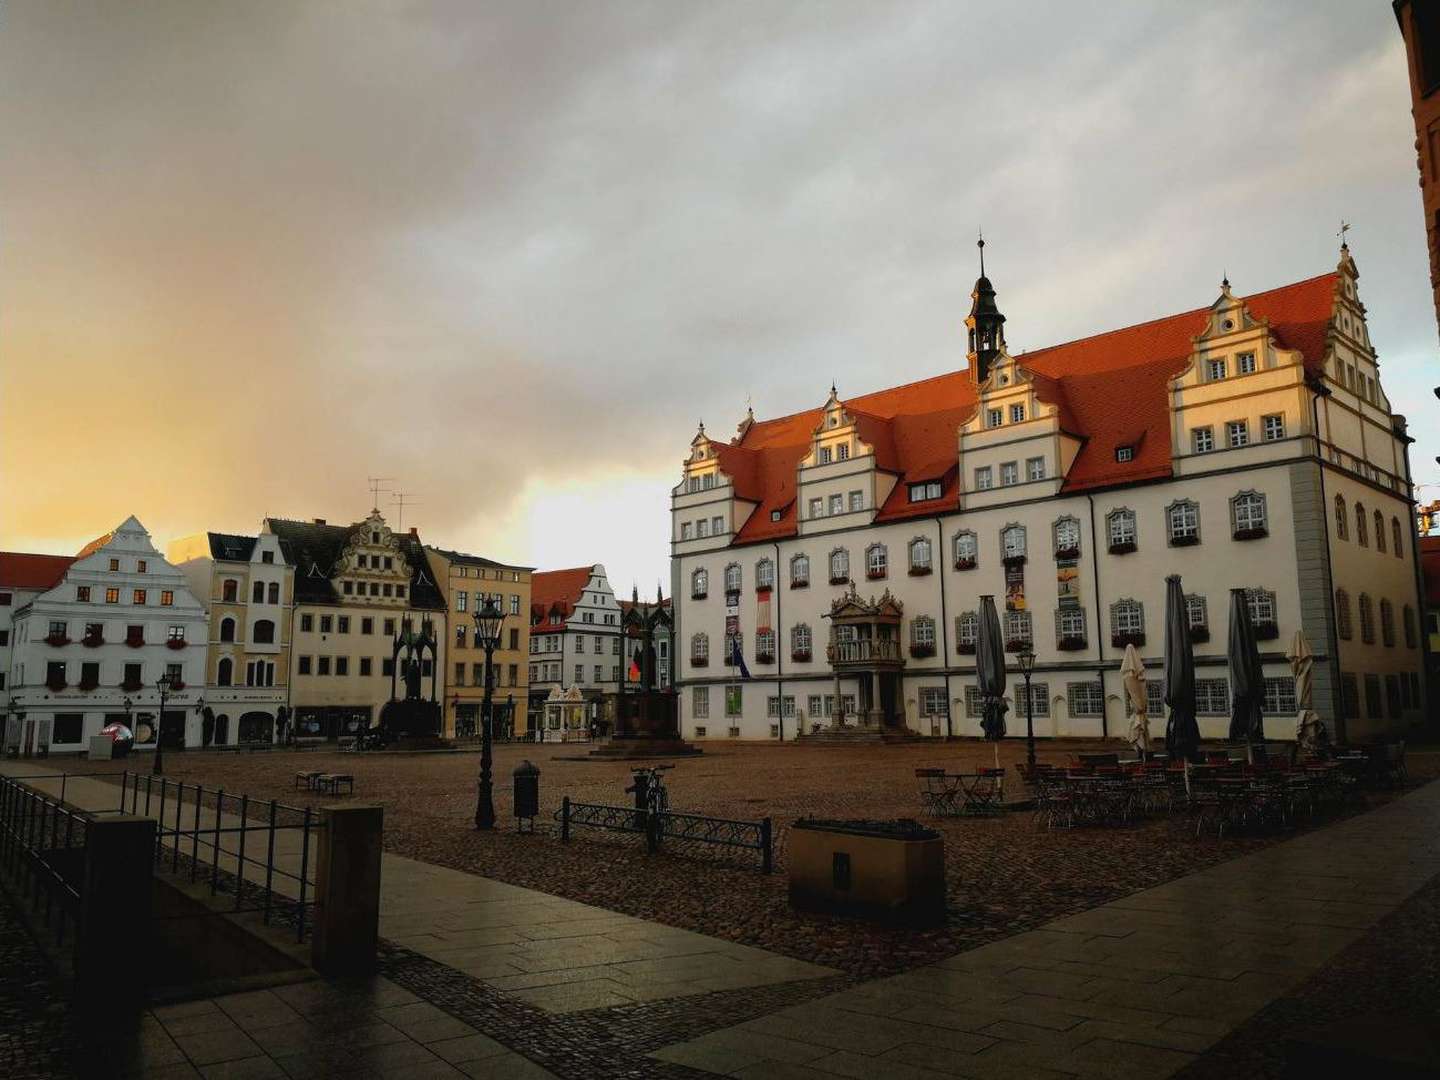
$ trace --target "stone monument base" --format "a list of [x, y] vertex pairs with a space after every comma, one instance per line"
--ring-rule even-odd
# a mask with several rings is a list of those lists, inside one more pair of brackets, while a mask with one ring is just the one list
[[677, 735], [642, 734], [617, 734], [612, 736], [602, 745], [589, 751], [589, 758], [600, 760], [631, 760], [667, 757], [700, 756], [704, 750], [680, 739]]

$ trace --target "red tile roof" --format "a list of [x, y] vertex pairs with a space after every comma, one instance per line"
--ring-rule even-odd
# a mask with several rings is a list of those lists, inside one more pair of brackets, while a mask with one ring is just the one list
[[531, 618], [539, 616], [540, 622], [531, 626], [531, 633], [557, 632], [564, 629], [564, 622], [572, 612], [593, 572], [593, 565], [574, 568], [533, 573], [531, 580]]
[[75, 561], [74, 557], [43, 554], [0, 552], [0, 588], [46, 590], [54, 587], [63, 577], [70, 565]]
[[[1194, 338], [1205, 330], [1209, 306], [1018, 356], [1018, 360], [1032, 374], [1039, 398], [1058, 407], [1060, 428], [1082, 440], [1082, 447], [1066, 478], [1063, 490], [1074, 491], [1166, 477], [1171, 473], [1168, 384], [1188, 364]], [[968, 368], [855, 398], [842, 402], [856, 421], [859, 437], [875, 448], [877, 467], [897, 475], [897, 484], [876, 516], [879, 522], [943, 512], [956, 506], [958, 429], [975, 411], [977, 396]], [[714, 443], [720, 467], [733, 481], [737, 497], [759, 504], [737, 532], [735, 543], [755, 542], [796, 534], [795, 482], [798, 464], [807, 453], [824, 412], [819, 408], [751, 425], [737, 444]], [[1251, 316], [1267, 322], [1280, 347], [1300, 350], [1308, 371], [1317, 375], [1323, 360], [1339, 274], [1333, 272], [1244, 298]], [[907, 484], [937, 479], [942, 481], [941, 498], [910, 504]], [[1116, 463], [1114, 450], [1121, 445], [1135, 448], [1131, 462]]]

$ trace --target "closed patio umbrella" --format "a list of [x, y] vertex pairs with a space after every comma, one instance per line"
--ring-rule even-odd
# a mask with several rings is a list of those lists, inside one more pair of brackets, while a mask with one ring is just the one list
[[982, 701], [982, 731], [985, 738], [995, 743], [995, 764], [998, 769], [998, 741], [1006, 735], [1004, 714], [1008, 706], [1003, 697], [1006, 685], [1006, 675], [1003, 638], [993, 596], [982, 595], [976, 647], [977, 678], [978, 688]]
[[1232, 742], [1244, 741], [1247, 745], [1247, 758], [1253, 765], [1255, 744], [1263, 741], [1263, 716], [1264, 678], [1253, 626], [1250, 617], [1246, 588], [1231, 589], [1231, 599], [1227, 655], [1231, 691], [1232, 709], [1229, 737]]
[[1148, 703], [1144, 675], [1144, 667], [1134, 643], [1127, 644], [1120, 670], [1123, 684], [1132, 712], [1132, 718], [1129, 733], [1129, 740], [1143, 757], [1149, 750], [1149, 721], [1147, 713]]
[[1312, 752], [1318, 750], [1324, 738], [1324, 726], [1318, 714], [1312, 709], [1314, 656], [1303, 630], [1296, 629], [1287, 656], [1295, 682], [1295, 690], [1297, 709], [1296, 742], [1299, 748]]
[[1179, 575], [1167, 576], [1164, 664], [1164, 699], [1169, 711], [1166, 732], [1166, 745], [1171, 761], [1182, 760], [1188, 762], [1196, 755], [1200, 739], [1196, 717], [1194, 660], [1184, 596]]

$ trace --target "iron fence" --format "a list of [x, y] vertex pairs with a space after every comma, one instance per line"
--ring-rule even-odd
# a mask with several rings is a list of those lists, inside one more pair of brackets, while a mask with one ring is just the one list
[[576, 802], [565, 796], [554, 818], [560, 823], [561, 842], [568, 842], [572, 828], [585, 827], [644, 836], [648, 851], [658, 852], [666, 843], [709, 845], [754, 852], [759, 856], [763, 874], [773, 871], [773, 826], [770, 818], [753, 821], [717, 818], [685, 813]]
[[0, 777], [0, 857], [7, 879], [53, 933], [56, 946], [65, 944], [67, 928], [72, 931], [78, 925], [81, 903], [79, 885], [87, 839], [86, 825], [91, 815], [67, 808], [62, 801], [38, 791], [13, 777]]

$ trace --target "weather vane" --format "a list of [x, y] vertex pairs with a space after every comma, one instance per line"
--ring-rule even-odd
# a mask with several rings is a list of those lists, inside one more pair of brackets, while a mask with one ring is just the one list
[[1347, 243], [1347, 239], [1346, 235], [1351, 228], [1350, 224], [1342, 219], [1339, 230], [1338, 230], [1337, 234], [1341, 240], [1343, 246]]

